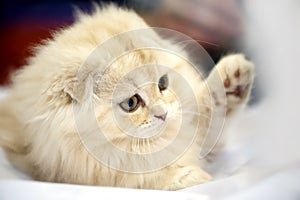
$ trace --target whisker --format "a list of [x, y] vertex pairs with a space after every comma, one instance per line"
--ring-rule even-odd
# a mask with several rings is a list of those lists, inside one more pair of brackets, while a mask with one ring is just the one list
[[203, 106], [208, 107], [212, 106], [214, 104], [208, 105], [210, 104], [198, 103], [199, 102], [191, 104], [191, 99], [189, 98], [185, 98], [187, 99], [180, 99], [180, 103], [182, 104], [193, 105], [199, 105]]
[[215, 43], [209, 42], [204, 40], [196, 39], [195, 41], [199, 42], [210, 45], [215, 47], [219, 47], [221, 46]]
[[[200, 117], [204, 117], [210, 119], [211, 117], [211, 116], [201, 113], [195, 112], [189, 111], [191, 112], [187, 111], [184, 111], [186, 112], [182, 112], [182, 114], [188, 114], [195, 115]], [[175, 115], [181, 116], [181, 113], [175, 113]]]
[[194, 103], [196, 104], [184, 103], [186, 104], [182, 103], [183, 104], [182, 107], [183, 105], [186, 110], [188, 108], [194, 110], [196, 106], [197, 107], [200, 106], [209, 108], [213, 106], [211, 105], [204, 104], [198, 103], [200, 104]]

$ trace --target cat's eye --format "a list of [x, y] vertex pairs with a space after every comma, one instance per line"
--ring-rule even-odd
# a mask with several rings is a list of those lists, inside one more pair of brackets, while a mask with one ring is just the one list
[[169, 84], [168, 77], [166, 74], [164, 75], [159, 79], [158, 83], [158, 87], [160, 91], [162, 91], [166, 90]]
[[126, 112], [132, 112], [138, 109], [139, 106], [141, 105], [142, 101], [141, 97], [137, 94], [135, 94], [135, 95], [131, 97], [126, 99], [122, 102], [120, 103], [120, 107]]

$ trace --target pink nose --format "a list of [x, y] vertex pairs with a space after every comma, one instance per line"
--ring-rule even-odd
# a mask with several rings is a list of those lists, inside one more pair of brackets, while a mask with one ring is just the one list
[[154, 117], [155, 117], [164, 121], [165, 121], [167, 115], [167, 111], [165, 114], [157, 116], [158, 115], [154, 115]]

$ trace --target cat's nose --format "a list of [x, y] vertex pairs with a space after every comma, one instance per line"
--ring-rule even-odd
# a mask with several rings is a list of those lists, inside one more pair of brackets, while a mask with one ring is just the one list
[[167, 112], [162, 115], [154, 115], [154, 117], [155, 117], [164, 121], [165, 121], [167, 114]]
[[151, 109], [151, 113], [153, 114], [153, 116], [164, 121], [166, 120], [167, 115], [167, 111], [166, 106], [161, 103], [162, 104], [158, 104], [154, 105]]

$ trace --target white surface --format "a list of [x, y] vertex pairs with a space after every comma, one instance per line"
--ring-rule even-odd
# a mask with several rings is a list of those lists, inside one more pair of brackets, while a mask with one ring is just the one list
[[264, 96], [261, 102], [252, 109], [247, 111], [234, 121], [228, 131], [234, 133], [236, 137], [232, 137], [225, 152], [212, 167], [218, 179], [213, 182], [189, 188], [179, 192], [168, 192], [96, 187], [69, 185], [64, 184], [42, 183], [28, 180], [10, 166], [1, 153], [0, 160], [0, 199], [122, 199], [201, 199], [244, 199], [300, 200], [300, 139], [299, 126], [300, 96], [298, 87], [300, 83], [300, 73], [299, 62], [300, 46], [299, 42], [300, 28], [299, 23], [300, 15], [299, 11], [300, 5], [299, 1], [269, 1], [251, 0], [245, 1], [248, 20], [247, 25], [246, 46], [251, 54], [254, 61], [258, 68], [257, 76], [260, 81]]
[[22, 199], [39, 200], [58, 200], [62, 199], [67, 200], [71, 200], [88, 199], [86, 200], [99, 199], [103, 200], [110, 199], [125, 199], [138, 200], [169, 199], [180, 200], [178, 199], [201, 200], [205, 200], [208, 198], [202, 195], [176, 192], [163, 191], [143, 190], [139, 190], [119, 188], [109, 188], [101, 187], [85, 186], [62, 184], [45, 183], [41, 182], [33, 181], [0, 181], [0, 200], [11, 200], [13, 199], [18, 200]]

